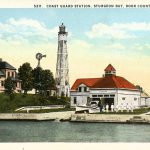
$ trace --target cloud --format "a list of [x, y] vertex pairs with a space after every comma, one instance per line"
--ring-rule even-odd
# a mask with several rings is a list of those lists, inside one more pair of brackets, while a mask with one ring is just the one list
[[103, 45], [102, 48], [106, 50], [106, 49], [109, 50], [115, 51], [116, 50], [120, 50], [118, 51], [126, 49], [125, 48], [125, 46], [123, 44], [119, 43], [113, 43], [108, 45]]
[[115, 29], [116, 28], [123, 30], [124, 28], [124, 30], [133, 31], [150, 31], [150, 23], [140, 22], [142, 23], [131, 22], [133, 23], [124, 23], [126, 24], [119, 23], [115, 23], [112, 25]]
[[68, 58], [75, 59], [80, 59], [80, 61], [84, 60], [89, 61], [91, 61], [95, 59], [96, 58], [101, 59], [101, 58], [106, 56], [108, 58], [113, 56], [116, 57], [120, 56], [122, 53], [126, 53], [126, 46], [120, 43], [113, 43], [99, 44], [95, 44], [91, 42], [85, 41], [87, 40], [83, 40], [77, 39], [79, 40], [73, 40], [68, 42], [68, 53], [72, 56]]
[[68, 46], [76, 52], [76, 51], [82, 53], [84, 51], [85, 52], [86, 51], [90, 51], [88, 50], [92, 51], [93, 49], [94, 44], [93, 46], [93, 44], [88, 42], [84, 40], [78, 40], [80, 39], [76, 40], [72, 40], [70, 42], [69, 40], [70, 44], [68, 43], [69, 45]]
[[51, 29], [46, 26], [43, 22], [40, 22], [36, 20], [31, 19], [23, 18], [16, 20], [18, 19], [10, 18], [12, 19], [8, 19], [5, 23], [0, 23], [0, 38], [3, 40], [9, 41], [11, 40], [15, 40], [23, 42], [23, 41], [27, 41], [32, 43], [35, 42], [43, 41], [47, 42], [57, 37], [58, 29], [58, 27], [55, 27]]
[[150, 31], [150, 23], [139, 23], [133, 22], [131, 23], [114, 23], [110, 25], [106, 24], [100, 23], [93, 25], [91, 31], [87, 32], [86, 33], [87, 36], [92, 39], [95, 38], [108, 38], [121, 39], [125, 39], [136, 38], [135, 32], [142, 31]]

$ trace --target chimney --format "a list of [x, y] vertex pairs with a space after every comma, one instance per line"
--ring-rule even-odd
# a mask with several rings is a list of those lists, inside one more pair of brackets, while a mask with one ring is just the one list
[[0, 58], [0, 62], [2, 62], [2, 58]]

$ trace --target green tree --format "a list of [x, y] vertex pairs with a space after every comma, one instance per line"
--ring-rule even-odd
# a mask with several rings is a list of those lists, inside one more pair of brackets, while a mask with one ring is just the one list
[[31, 68], [30, 63], [24, 63], [23, 65], [19, 67], [18, 72], [19, 79], [22, 80], [21, 87], [23, 91], [24, 89], [24, 94], [27, 94], [28, 91], [32, 90], [33, 86], [33, 81], [32, 66]]
[[32, 72], [33, 74], [33, 86], [36, 91], [36, 94], [38, 90], [38, 93], [41, 89], [41, 82], [42, 68], [40, 67], [35, 68]]
[[142, 87], [140, 85], [136, 85], [136, 88], [140, 90], [139, 91], [143, 93], [144, 91]]
[[55, 79], [54, 81], [53, 73], [49, 70], [44, 70], [40, 67], [38, 67], [33, 70], [34, 82], [34, 87], [36, 90], [37, 91], [41, 94], [45, 96], [46, 95], [48, 90], [50, 91], [54, 86], [55, 88]]
[[16, 82], [14, 80], [13, 81], [11, 77], [7, 77], [9, 78], [5, 79], [4, 83], [5, 91], [10, 97], [11, 101], [14, 97], [14, 91], [16, 86]]
[[44, 95], [46, 95], [48, 90], [51, 91], [51, 89], [55, 87], [55, 82], [52, 72], [49, 70], [42, 70], [41, 75], [41, 88], [42, 90]]

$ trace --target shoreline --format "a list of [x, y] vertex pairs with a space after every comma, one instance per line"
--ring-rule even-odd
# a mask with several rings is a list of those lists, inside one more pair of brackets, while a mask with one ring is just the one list
[[33, 121], [49, 121], [62, 120], [66, 120], [70, 119], [72, 115], [75, 112], [73, 111], [68, 111], [64, 112], [58, 112], [42, 113], [0, 113], [0, 120], [18, 120], [22, 121], [20, 120]]
[[150, 115], [141, 114], [139, 115], [131, 115], [133, 114], [125, 115], [127, 114], [123, 115], [124, 114], [119, 115], [115, 114], [116, 115], [108, 114], [75, 114], [74, 111], [67, 111], [65, 112], [59, 112], [41, 113], [0, 113], [0, 121], [54, 121], [67, 122], [65, 121], [80, 123], [113, 123], [132, 124], [150, 124]]
[[123, 115], [124, 114], [119, 115], [115, 114], [116, 115], [109, 114], [111, 115], [107, 114], [73, 114], [71, 118], [71, 122], [83, 122], [87, 123], [85, 122], [91, 123], [89, 122], [102, 123], [119, 123], [130, 124], [134, 123], [143, 124], [150, 124], [150, 115], [141, 114], [137, 115], [131, 115], [133, 114], [125, 115], [127, 114]]

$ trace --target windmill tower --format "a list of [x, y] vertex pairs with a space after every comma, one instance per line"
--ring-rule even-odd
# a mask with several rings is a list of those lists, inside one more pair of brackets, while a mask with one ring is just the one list
[[57, 56], [56, 73], [56, 86], [58, 90], [57, 92], [58, 96], [64, 95], [65, 96], [70, 96], [70, 94], [69, 77], [68, 59], [67, 46], [67, 37], [68, 33], [66, 32], [66, 28], [63, 24], [63, 22], [61, 26], [59, 26], [58, 39], [58, 47]]

